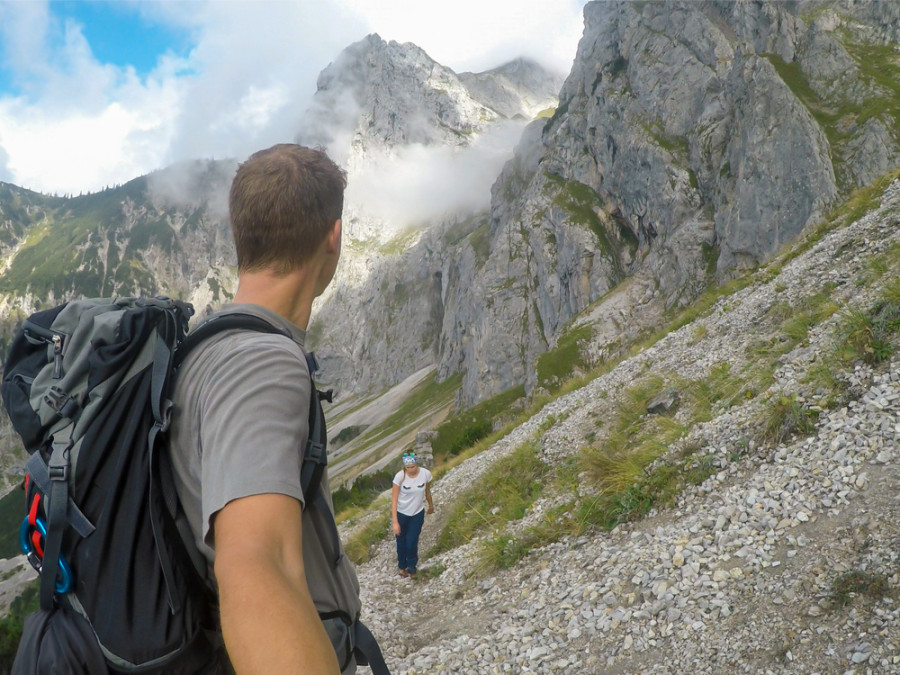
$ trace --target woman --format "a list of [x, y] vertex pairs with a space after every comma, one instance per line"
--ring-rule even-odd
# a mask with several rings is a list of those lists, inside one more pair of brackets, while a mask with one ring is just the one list
[[[418, 559], [418, 542], [426, 513], [433, 514], [434, 508], [430, 488], [432, 474], [427, 469], [419, 467], [415, 453], [411, 452], [403, 454], [403, 470], [396, 474], [393, 481], [391, 509], [393, 531], [396, 537], [399, 574], [403, 577], [415, 578]], [[426, 500], [428, 505], [426, 511], [425, 504]]]

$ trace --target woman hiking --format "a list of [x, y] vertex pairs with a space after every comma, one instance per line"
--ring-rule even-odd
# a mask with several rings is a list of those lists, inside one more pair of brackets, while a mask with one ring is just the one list
[[391, 507], [393, 532], [396, 538], [398, 566], [400, 577], [416, 578], [418, 556], [418, 542], [426, 514], [433, 514], [434, 508], [430, 487], [432, 476], [431, 471], [418, 466], [418, 461], [414, 452], [409, 452], [402, 455], [403, 469], [395, 475], [393, 482]]

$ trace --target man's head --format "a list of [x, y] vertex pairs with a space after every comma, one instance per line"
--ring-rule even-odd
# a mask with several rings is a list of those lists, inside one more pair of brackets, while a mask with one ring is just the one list
[[254, 272], [268, 269], [283, 274], [296, 270], [311, 258], [341, 218], [346, 175], [323, 151], [292, 144], [280, 144], [254, 154], [239, 167], [231, 187], [229, 202], [232, 230], [236, 246], [239, 272]]

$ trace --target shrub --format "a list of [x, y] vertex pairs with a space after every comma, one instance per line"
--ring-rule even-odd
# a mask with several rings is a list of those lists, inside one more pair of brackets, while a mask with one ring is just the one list
[[780, 444], [791, 437], [797, 435], [808, 435], [814, 432], [818, 413], [805, 407], [794, 395], [789, 396], [781, 396], [770, 404], [763, 415], [759, 435], [761, 441]]
[[358, 476], [350, 487], [343, 486], [333, 492], [332, 497], [335, 514], [339, 514], [346, 510], [353, 508], [363, 508], [372, 503], [376, 497], [386, 490], [391, 488], [393, 477], [397, 471], [387, 468], [371, 474], [366, 474]]
[[0, 618], [0, 672], [5, 673], [10, 672], [22, 634], [24, 621], [27, 615], [38, 609], [39, 581], [36, 579], [25, 587], [24, 591], [12, 602], [7, 616]]
[[884, 575], [855, 570], [836, 577], [832, 583], [832, 597], [835, 607], [843, 607], [851, 603], [856, 596], [863, 596], [873, 600], [877, 600], [894, 595], [887, 579]]
[[524, 396], [524, 386], [519, 386], [501, 393], [453, 416], [437, 427], [432, 447], [436, 459], [454, 456], [471, 447], [492, 433], [496, 422], [509, 414]]

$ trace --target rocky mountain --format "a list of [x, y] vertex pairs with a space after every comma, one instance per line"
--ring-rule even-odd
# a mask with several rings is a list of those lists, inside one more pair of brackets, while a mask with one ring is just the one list
[[[552, 389], [572, 373], [612, 358], [635, 336], [653, 329], [669, 311], [689, 303], [708, 286], [763, 262], [820, 218], [834, 201], [881, 175], [900, 160], [900, 71], [897, 48], [900, 19], [895, 3], [820, 2], [593, 2], [585, 5], [585, 31], [566, 81], [523, 59], [481, 74], [455, 74], [415, 46], [369, 36], [345, 50], [321, 74], [312, 110], [298, 116], [298, 141], [326, 144], [348, 169], [350, 180], [344, 217], [346, 241], [337, 281], [318, 302], [309, 335], [328, 379], [346, 399], [363, 400], [430, 369], [434, 383], [460, 378], [457, 403], [466, 406], [521, 385], [529, 395]], [[174, 167], [94, 195], [56, 200], [5, 185], [0, 203], [1, 307], [13, 324], [22, 313], [73, 295], [165, 292], [190, 298], [202, 313], [229, 297], [234, 285], [233, 257], [224, 222], [223, 197], [234, 163], [202, 162]]]
[[[536, 119], [522, 132], [515, 153], [492, 186], [490, 202], [453, 217], [436, 218], [425, 230], [398, 216], [381, 223], [352, 210], [349, 223], [363, 244], [332, 294], [321, 302], [315, 334], [330, 378], [345, 392], [391, 386], [424, 367], [435, 365], [439, 379], [462, 373], [461, 403], [468, 405], [523, 383], [529, 392], [555, 385], [557, 374], [540, 372], [540, 356], [577, 333], [581, 361], [586, 367], [617, 353], [627, 339], [652, 328], [665, 313], [694, 299], [706, 286], [759, 264], [823, 216], [833, 201], [881, 175], [900, 161], [900, 67], [897, 52], [897, 6], [891, 3], [782, 2], [590, 2], [585, 8], [585, 30], [572, 71], [561, 90], [559, 106], [550, 119]], [[374, 145], [402, 157], [403, 147], [389, 126], [376, 135], [391, 141], [374, 143], [368, 131], [385, 118], [375, 107], [358, 118], [353, 133], [330, 137], [336, 153], [349, 152], [348, 167], [364, 166]], [[463, 74], [459, 79], [492, 110], [512, 113], [477, 79]], [[391, 99], [382, 85], [373, 98], [392, 111], [403, 110], [405, 99]], [[335, 81], [358, 82], [358, 69], [351, 78], [329, 75], [326, 102], [336, 101]], [[359, 46], [370, 57], [390, 49], [370, 40]], [[491, 74], [521, 70], [519, 63]]]
[[[376, 536], [358, 573], [364, 594], [363, 619], [378, 637], [387, 636], [386, 659], [397, 675], [468, 673], [900, 673], [900, 500], [900, 284], [900, 181], [896, 172], [769, 263], [686, 311], [693, 321], [675, 321], [594, 378], [546, 403], [478, 454], [440, 474], [433, 489], [436, 512], [425, 520], [417, 581], [398, 577], [393, 540]], [[389, 492], [366, 515], [343, 525], [344, 541], [355, 542], [363, 531], [384, 532], [388, 517]], [[883, 348], [866, 351], [871, 339], [884, 340]]]
[[900, 154], [900, 97], [897, 43], [898, 7], [895, 3], [593, 2], [585, 7], [585, 33], [553, 118], [530, 129], [494, 187], [482, 256], [459, 256], [444, 268], [444, 313], [440, 373], [464, 371], [463, 400], [471, 402], [525, 381], [530, 389], [539, 385], [534, 362], [580, 314], [591, 307], [593, 359], [615, 352], [622, 339], [654, 324], [661, 313], [693, 299], [710, 282], [760, 263], [814, 222], [835, 199], [897, 165]]
[[[200, 316], [231, 297], [236, 283], [235, 259], [227, 223], [227, 190], [236, 165], [234, 161], [201, 161], [184, 163], [97, 193], [70, 198], [50, 197], [0, 183], [0, 347], [4, 352], [15, 326], [28, 313], [75, 296], [123, 295], [163, 293], [191, 300]], [[498, 126], [509, 125], [478, 158], [486, 165], [471, 174], [470, 184], [479, 184], [484, 204], [489, 200], [489, 187], [510, 151], [522, 118], [553, 105], [562, 79], [523, 59], [487, 73], [464, 75], [477, 85], [471, 93], [459, 76], [431, 59], [415, 45], [387, 43], [374, 34], [349, 47], [321, 75], [314, 108], [302, 116], [300, 136], [306, 143], [329, 143], [348, 168], [352, 185], [361, 187], [383, 175], [379, 162], [391, 162], [417, 148], [433, 149], [452, 164], [455, 152], [480, 143]], [[393, 270], [378, 278], [381, 258], [390, 258], [411, 242], [408, 219], [392, 220], [350, 189], [345, 212], [346, 240], [341, 272], [342, 285], [330, 292], [344, 302], [337, 314], [365, 316], [364, 305], [372, 300], [357, 291], [366, 281], [389, 285]], [[384, 309], [398, 314], [385, 322], [416, 338], [386, 349], [391, 332], [371, 354], [372, 359], [389, 350], [392, 379], [363, 378], [347, 390], [363, 393], [399, 382], [414, 371], [402, 372], [410, 363], [434, 366], [436, 355], [431, 343], [422, 351], [420, 333], [429, 334], [435, 346], [442, 316], [426, 316], [415, 331], [403, 327], [403, 305]], [[369, 356], [341, 337], [333, 351], [340, 355], [347, 348], [354, 359]], [[438, 293], [435, 305], [440, 306], [439, 287], [431, 283], [430, 263], [412, 261]], [[413, 293], [401, 284], [392, 287], [398, 297]], [[5, 426], [0, 437], [11, 439], [7, 453], [17, 446]], [[349, 335], [371, 330], [374, 324], [364, 327], [361, 322]], [[324, 362], [335, 361], [324, 344]], [[333, 134], [347, 141], [342, 146]]]

